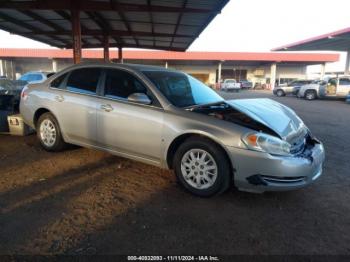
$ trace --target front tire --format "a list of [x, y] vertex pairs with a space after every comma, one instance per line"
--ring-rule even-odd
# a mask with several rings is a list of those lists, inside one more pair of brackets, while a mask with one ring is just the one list
[[276, 95], [279, 97], [285, 96], [285, 94], [283, 90], [279, 89], [278, 91], [277, 89]]
[[200, 138], [189, 138], [179, 147], [174, 156], [173, 166], [178, 180], [186, 190], [197, 196], [208, 197], [225, 192], [231, 186], [231, 170], [229, 162], [225, 153], [218, 145], [208, 139]]
[[41, 115], [38, 120], [36, 128], [37, 132], [37, 136], [39, 140], [41, 145], [45, 150], [50, 151], [55, 151], [55, 152], [63, 150], [66, 146], [66, 144], [63, 139], [62, 136], [59, 125], [56, 119], [51, 113], [48, 112]]

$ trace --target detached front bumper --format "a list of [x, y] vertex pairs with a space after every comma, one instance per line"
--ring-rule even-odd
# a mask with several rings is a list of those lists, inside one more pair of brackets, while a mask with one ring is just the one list
[[255, 192], [260, 193], [266, 191], [283, 191], [301, 188], [315, 181], [322, 173], [322, 169], [325, 158], [325, 152], [322, 143], [315, 142], [315, 144], [307, 149], [302, 153], [297, 156], [289, 157], [277, 156], [273, 156], [267, 153], [231, 147], [228, 147], [232, 163], [235, 170], [234, 175], [234, 182], [236, 187], [243, 191]]

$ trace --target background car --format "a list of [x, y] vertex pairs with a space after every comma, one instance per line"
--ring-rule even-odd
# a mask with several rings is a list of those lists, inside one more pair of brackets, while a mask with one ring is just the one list
[[327, 85], [328, 80], [314, 80], [312, 83], [305, 85], [300, 88], [298, 93], [297, 96], [299, 98], [306, 98], [305, 96], [306, 94], [309, 100], [315, 99], [316, 98], [312, 98], [317, 96], [317, 93], [320, 88], [320, 86]]
[[234, 91], [238, 92], [241, 88], [241, 84], [239, 83], [234, 79], [225, 79], [221, 84], [221, 90], [226, 91]]
[[239, 83], [241, 84], [241, 88], [244, 89], [249, 89], [253, 87], [253, 83], [247, 80], [240, 80]]
[[34, 72], [29, 72], [24, 74], [17, 80], [4, 79], [0, 79], [0, 95], [12, 95], [14, 98], [14, 105], [17, 110], [19, 106], [20, 96], [21, 92], [25, 85], [29, 84], [40, 83], [44, 82], [45, 80], [54, 74], [53, 72], [49, 72], [33, 71]]
[[32, 84], [33, 83], [40, 83], [44, 81], [48, 78], [54, 74], [54, 72], [47, 72], [35, 71], [31, 71], [33, 72], [28, 72], [22, 75], [18, 80], [25, 81], [28, 83]]
[[335, 98], [337, 99], [342, 98], [346, 98], [350, 91], [350, 76], [341, 76], [337, 78], [331, 78], [327, 81], [320, 81], [301, 87], [298, 94], [298, 97], [304, 98], [307, 100], [313, 100], [319, 98]]
[[312, 83], [313, 80], [295, 80], [287, 84], [283, 84], [275, 87], [273, 91], [274, 94], [280, 97], [283, 96], [290, 94], [297, 95], [301, 86]]

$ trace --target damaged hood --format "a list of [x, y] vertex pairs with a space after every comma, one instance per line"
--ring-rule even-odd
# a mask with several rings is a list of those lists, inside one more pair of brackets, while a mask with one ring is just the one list
[[262, 99], [241, 99], [225, 101], [232, 107], [273, 130], [277, 134], [283, 139], [287, 141], [290, 141], [301, 136], [305, 136], [307, 129], [302, 120], [298, 117], [294, 111], [287, 107], [273, 100], [264, 98]]

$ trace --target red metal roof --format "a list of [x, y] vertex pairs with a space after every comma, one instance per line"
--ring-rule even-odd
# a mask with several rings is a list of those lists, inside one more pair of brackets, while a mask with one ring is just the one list
[[82, 48], [103, 48], [105, 36], [109, 36], [109, 47], [119, 47], [146, 48], [160, 50], [185, 51], [230, 0], [159, 0], [155, 1], [137, 0], [118, 1], [106, 0], [53, 0], [49, 1], [37, 0], [0, 0], [0, 29], [60, 48], [72, 48], [73, 44], [71, 23], [78, 10], [80, 15], [81, 38]]
[[321, 50], [347, 51], [350, 47], [350, 27], [343, 29], [339, 30], [329, 33], [318, 36], [313, 37], [286, 45], [276, 48], [272, 49], [272, 51], [280, 51], [287, 50], [291, 51], [310, 50], [320, 51]]
[[[160, 51], [123, 50], [123, 59], [162, 60], [185, 60], [234, 61], [256, 61], [279, 62], [335, 62], [339, 60], [339, 54], [325, 53], [295, 53], [273, 52], [211, 52], [182, 52]], [[60, 49], [26, 49], [4, 48], [0, 48], [0, 57], [42, 58], [73, 58], [72, 50]], [[83, 50], [82, 54], [83, 58], [98, 59], [103, 59], [103, 50], [89, 50]], [[110, 53], [111, 58], [114, 59], [118, 58], [118, 52], [112, 49]]]

